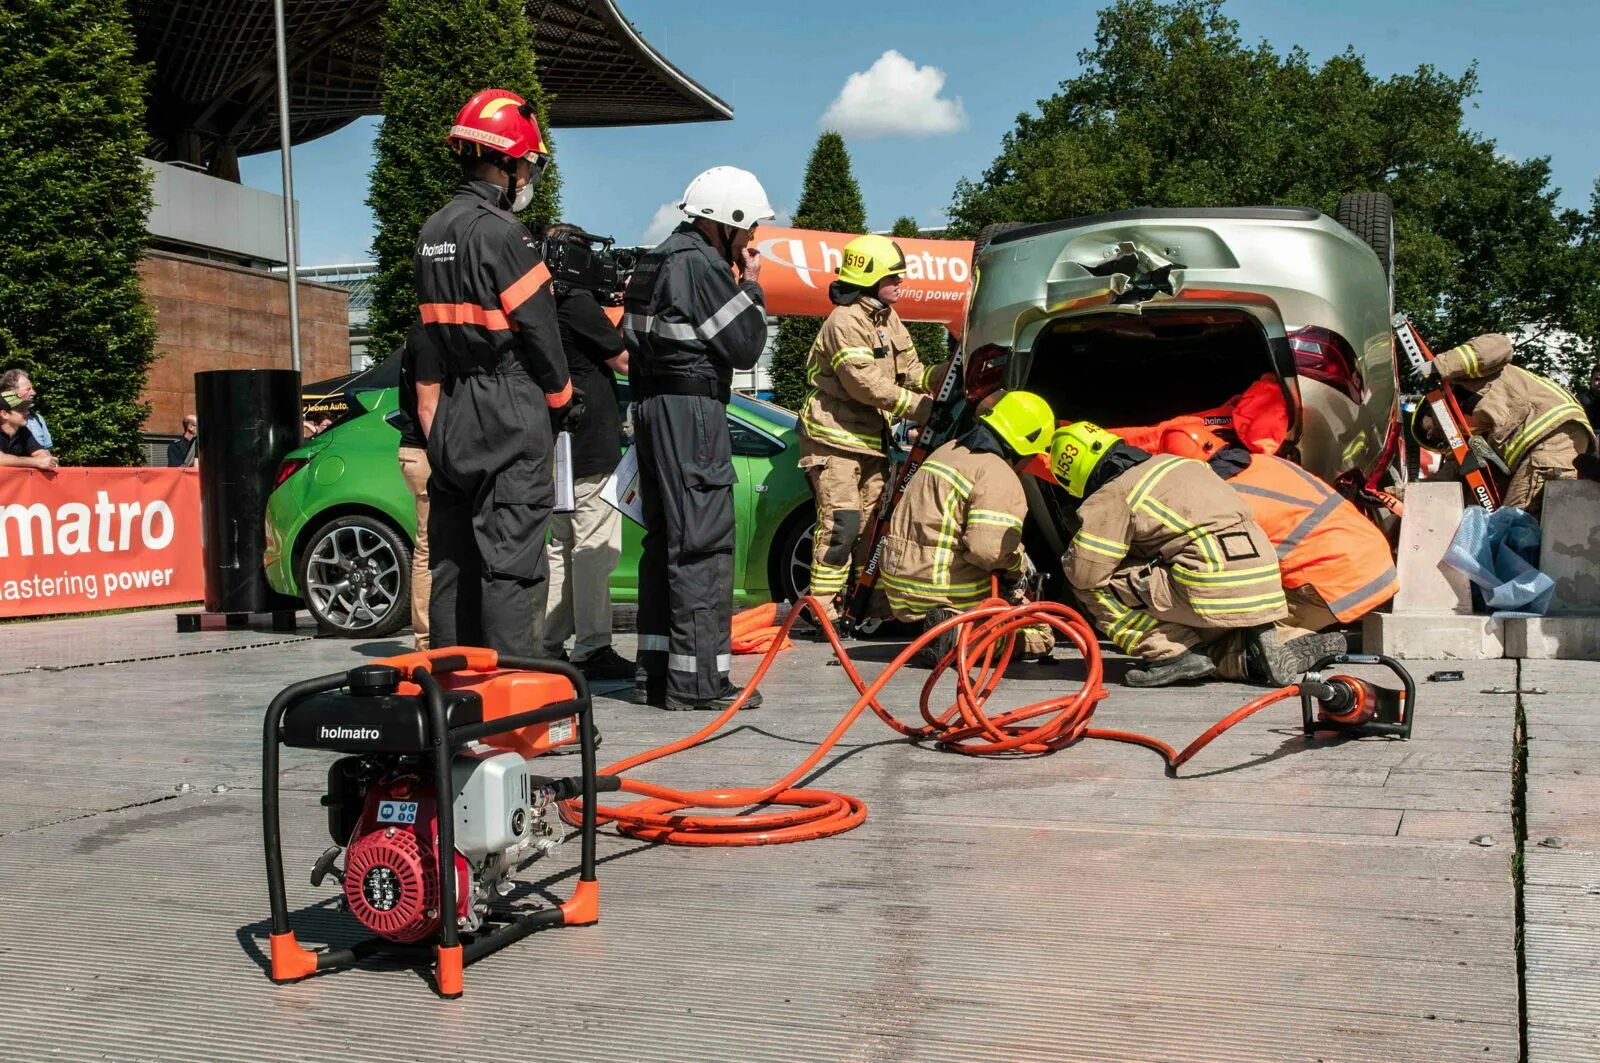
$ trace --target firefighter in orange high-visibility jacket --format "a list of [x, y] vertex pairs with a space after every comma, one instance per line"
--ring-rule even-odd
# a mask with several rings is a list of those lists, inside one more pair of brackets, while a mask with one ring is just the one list
[[1166, 455], [1152, 457], [1096, 425], [1080, 421], [1057, 430], [1052, 447], [1052, 474], [1071, 496], [1083, 500], [1078, 510], [1080, 525], [1063, 558], [1065, 575], [1081, 603], [1116, 647], [1141, 661], [1123, 676], [1126, 686], [1157, 687], [1215, 676], [1283, 685], [1293, 682], [1318, 658], [1344, 643], [1338, 636], [1283, 637], [1278, 627], [1289, 616], [1274, 547], [1243, 501], [1205, 463]]
[[925, 423], [933, 408], [929, 393], [945, 367], [922, 365], [908, 331], [894, 309], [907, 266], [900, 246], [884, 236], [868, 235], [851, 240], [843, 250], [840, 269], [828, 292], [835, 308], [825, 320], [807, 358], [807, 390], [800, 416], [801, 457], [798, 465], [806, 473], [816, 501], [810, 593], [827, 604], [830, 617], [838, 615], [833, 600], [850, 580], [852, 566], [864, 566], [870, 546], [867, 531], [879, 503], [888, 469], [887, 438], [894, 417]]
[[[937, 448], [915, 472], [891, 519], [878, 581], [897, 620], [923, 622], [926, 629], [990, 597], [992, 577], [998, 577], [1002, 594], [1014, 593], [1026, 567], [1021, 535], [1028, 505], [1018, 473], [1021, 466], [1047, 451], [1056, 424], [1047, 401], [1030, 392], [1012, 390], [984, 401], [972, 431]], [[1043, 624], [1022, 629], [1017, 649], [1022, 658], [1048, 656], [1054, 645], [1053, 630]], [[922, 651], [922, 663], [935, 663], [955, 642], [953, 630]]]
[[[1436, 356], [1430, 367], [1453, 385], [1474, 434], [1485, 438], [1510, 470], [1501, 502], [1503, 507], [1524, 509], [1538, 515], [1542, 507], [1544, 484], [1550, 480], [1576, 478], [1575, 463], [1579, 455], [1594, 452], [1595, 434], [1585, 412], [1572, 395], [1555, 382], [1511, 364], [1514, 349], [1507, 335], [1486, 333]], [[1443, 450], [1442, 440], [1422, 434], [1417, 441], [1430, 449]], [[1455, 463], [1446, 456], [1444, 475], [1449, 475]], [[1426, 416], [1426, 404], [1418, 408]]]
[[1381, 530], [1329, 485], [1293, 462], [1267, 454], [1254, 454], [1235, 444], [1216, 453], [1207, 464], [1242, 498], [1276, 549], [1289, 613], [1278, 635], [1290, 639], [1354, 622], [1396, 595], [1399, 581], [1389, 543]]

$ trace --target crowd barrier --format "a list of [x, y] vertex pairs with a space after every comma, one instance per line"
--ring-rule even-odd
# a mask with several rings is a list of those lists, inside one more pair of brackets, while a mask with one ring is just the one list
[[204, 597], [199, 481], [197, 469], [133, 468], [60, 468], [53, 473], [5, 467], [0, 470], [0, 617], [65, 614], [196, 601]]

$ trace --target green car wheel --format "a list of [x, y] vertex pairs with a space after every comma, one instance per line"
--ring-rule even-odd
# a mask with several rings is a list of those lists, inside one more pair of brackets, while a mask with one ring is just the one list
[[370, 515], [354, 514], [329, 520], [312, 530], [300, 555], [299, 580], [305, 603], [321, 630], [344, 637], [384, 637], [394, 633], [409, 621], [411, 548], [390, 525]]

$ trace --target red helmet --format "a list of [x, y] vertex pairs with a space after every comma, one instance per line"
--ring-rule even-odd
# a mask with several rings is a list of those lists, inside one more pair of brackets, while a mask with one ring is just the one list
[[452, 149], [459, 154], [470, 155], [482, 154], [487, 149], [517, 159], [549, 155], [532, 106], [520, 96], [507, 90], [490, 88], [483, 90], [474, 95], [458, 114], [447, 138]]

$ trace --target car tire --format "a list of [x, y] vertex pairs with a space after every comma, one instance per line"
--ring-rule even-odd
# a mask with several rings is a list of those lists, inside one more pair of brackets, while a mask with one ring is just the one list
[[1394, 235], [1392, 200], [1385, 193], [1362, 193], [1342, 195], [1337, 202], [1335, 220], [1358, 237], [1376, 253], [1383, 268], [1385, 278], [1393, 283]]
[[1023, 227], [1026, 223], [1014, 222], [1002, 222], [988, 225], [981, 228], [974, 240], [973, 258], [976, 258], [996, 236], [1009, 231]]
[[811, 546], [816, 516], [810, 506], [804, 506], [789, 517], [774, 537], [768, 556], [769, 584], [773, 600], [777, 602], [797, 602], [807, 592], [809, 585]]
[[351, 514], [325, 521], [306, 536], [296, 564], [296, 574], [303, 601], [322, 632], [346, 638], [380, 638], [393, 634], [410, 620], [411, 549], [404, 537], [387, 522], [373, 515]]

